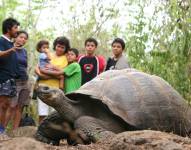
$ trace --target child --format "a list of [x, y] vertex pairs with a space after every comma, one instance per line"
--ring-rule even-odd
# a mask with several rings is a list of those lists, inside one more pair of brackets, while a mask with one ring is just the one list
[[39, 56], [39, 67], [40, 69], [44, 69], [46, 66], [46, 65], [50, 64], [51, 56], [49, 50], [49, 42], [45, 40], [42, 40], [38, 42], [36, 48], [39, 53], [40, 53]]
[[69, 93], [78, 89], [81, 85], [81, 70], [80, 66], [77, 62], [77, 60], [79, 53], [77, 49], [73, 48], [72, 48], [68, 50], [67, 61], [68, 59], [68, 66], [66, 67], [62, 70], [56, 71], [57, 70], [53, 71], [49, 71], [49, 74], [57, 76], [58, 75], [64, 75], [65, 82], [64, 87], [64, 89], [65, 93]]
[[122, 39], [118, 38], [114, 39], [114, 40], [111, 45], [112, 46], [113, 56], [114, 57], [109, 58], [107, 61], [106, 70], [105, 68], [106, 72], [108, 70], [118, 70], [123, 69], [131, 67], [130, 66], [127, 60], [123, 54], [123, 52], [125, 48], [125, 43]]
[[[58, 68], [50, 64], [51, 58], [51, 54], [49, 50], [49, 42], [45, 40], [42, 40], [38, 42], [36, 48], [39, 53], [40, 53], [39, 58], [39, 69], [40, 69], [42, 73], [46, 73], [46, 70], [59, 70]], [[60, 79], [59, 88], [62, 89], [63, 89], [64, 82], [63, 77], [64, 76], [60, 76], [59, 79]]]
[[85, 45], [86, 55], [83, 55], [79, 57], [78, 61], [81, 67], [82, 73], [82, 85], [91, 80], [99, 74], [104, 71], [105, 65], [105, 59], [101, 56], [97, 56], [95, 55], [95, 51], [98, 45], [98, 42], [93, 38], [88, 38], [87, 40], [86, 38]]

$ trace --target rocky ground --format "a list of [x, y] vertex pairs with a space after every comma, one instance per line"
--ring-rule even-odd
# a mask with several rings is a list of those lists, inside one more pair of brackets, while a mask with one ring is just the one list
[[21, 128], [16, 131], [8, 133], [8, 137], [7, 135], [0, 134], [0, 150], [33, 150], [37, 149], [42, 150], [191, 150], [191, 139], [182, 137], [169, 133], [162, 132], [149, 130], [137, 131], [126, 132], [119, 134], [112, 138], [110, 138], [105, 141], [101, 141], [95, 144], [85, 145], [72, 146], [68, 146], [65, 140], [61, 141], [61, 142], [60, 146], [54, 146], [42, 143], [37, 141], [33, 138], [33, 134], [35, 133], [36, 129], [35, 127], [23, 127], [25, 128]]

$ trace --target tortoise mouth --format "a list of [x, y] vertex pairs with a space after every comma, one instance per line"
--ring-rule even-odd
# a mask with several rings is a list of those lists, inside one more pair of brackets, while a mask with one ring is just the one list
[[39, 98], [43, 100], [43, 99], [47, 99], [51, 97], [52, 96], [48, 93], [39, 93], [38, 96]]

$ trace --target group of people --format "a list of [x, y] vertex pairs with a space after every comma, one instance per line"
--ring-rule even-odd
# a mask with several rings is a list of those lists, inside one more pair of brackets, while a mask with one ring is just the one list
[[[39, 58], [38, 63], [35, 69], [35, 72], [37, 76], [37, 84], [44, 84], [51, 87], [60, 88], [66, 94], [76, 90], [82, 85], [91, 80], [99, 74], [103, 72], [108, 70], [129, 68], [130, 67], [125, 56], [123, 54], [125, 47], [125, 43], [122, 38], [118, 38], [114, 39], [111, 45], [113, 54], [106, 62], [104, 57], [96, 55], [96, 50], [98, 46], [97, 40], [91, 37], [86, 39], [84, 43], [85, 49], [86, 54], [79, 54], [79, 51], [75, 48], [71, 48], [69, 39], [64, 36], [60, 36], [55, 39], [53, 43], [53, 51], [49, 51], [49, 42], [46, 40], [41, 40], [36, 44], [36, 49], [39, 53]], [[8, 18], [3, 21], [2, 28], [3, 34], [0, 38], [0, 132], [4, 132], [5, 129], [9, 121], [11, 120], [13, 124], [13, 129], [18, 128], [21, 118], [24, 106], [29, 105], [29, 96], [30, 90], [28, 86], [27, 61], [27, 52], [24, 46], [28, 39], [28, 35], [27, 32], [18, 29], [19, 25], [20, 25], [18, 21], [12, 18]], [[39, 123], [50, 113], [53, 108], [50, 107], [38, 99], [38, 103]]]

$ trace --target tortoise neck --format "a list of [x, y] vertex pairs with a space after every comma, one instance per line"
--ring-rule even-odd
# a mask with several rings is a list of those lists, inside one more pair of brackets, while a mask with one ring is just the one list
[[[64, 119], [66, 119], [68, 121], [73, 122], [77, 119], [80, 114], [80, 113], [76, 107], [78, 107], [74, 104], [73, 104], [73, 101], [66, 97], [65, 97], [61, 100], [60, 100], [54, 108], [60, 113], [58, 114], [62, 114], [60, 115], [64, 117]], [[78, 103], [76, 102], [74, 102], [74, 103]]]

